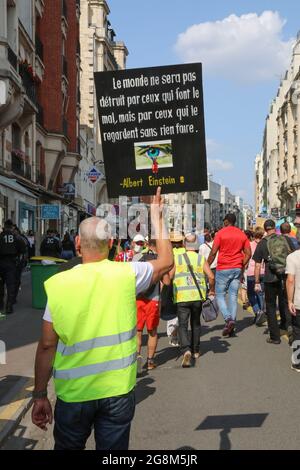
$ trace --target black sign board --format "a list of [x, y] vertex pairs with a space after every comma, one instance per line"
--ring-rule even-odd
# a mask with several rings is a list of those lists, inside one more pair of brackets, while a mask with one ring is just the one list
[[95, 72], [95, 82], [108, 193], [109, 197], [149, 195], [154, 194], [159, 185], [164, 193], [198, 191], [207, 189], [207, 171], [202, 84], [202, 64], [191, 64], [101, 72]]

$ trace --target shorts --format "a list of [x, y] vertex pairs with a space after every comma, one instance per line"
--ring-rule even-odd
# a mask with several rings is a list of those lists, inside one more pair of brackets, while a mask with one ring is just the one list
[[144, 300], [137, 300], [137, 331], [142, 331], [146, 323], [147, 331], [151, 331], [157, 327], [159, 323], [159, 302], [154, 300], [142, 299]]

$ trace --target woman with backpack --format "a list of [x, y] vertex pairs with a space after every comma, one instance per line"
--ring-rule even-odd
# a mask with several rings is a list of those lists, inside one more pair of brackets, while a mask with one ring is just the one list
[[[258, 293], [262, 292], [262, 287], [260, 278], [262, 265], [263, 261], [265, 266], [264, 283], [266, 306], [266, 312], [270, 337], [266, 339], [268, 343], [277, 345], [281, 343], [280, 334], [280, 329], [287, 329], [289, 334], [290, 326], [290, 316], [288, 312], [285, 284], [285, 277], [286, 259], [288, 255], [294, 251], [292, 246], [284, 235], [277, 235], [275, 223], [271, 218], [264, 223], [264, 228], [266, 235], [258, 244], [253, 257], [255, 264], [255, 292]], [[277, 320], [277, 297], [279, 308], [281, 321], [279, 326]]]

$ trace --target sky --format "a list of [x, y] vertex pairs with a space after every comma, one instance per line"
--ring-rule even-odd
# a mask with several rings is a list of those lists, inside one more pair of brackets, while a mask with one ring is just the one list
[[203, 68], [206, 139], [209, 172], [214, 180], [229, 187], [231, 192], [242, 197], [246, 203], [254, 204], [254, 158], [261, 149], [265, 121], [272, 99], [276, 96], [279, 83], [290, 63], [292, 54], [292, 47], [300, 27], [300, 2], [296, 0], [164, 0], [107, 0], [111, 11], [109, 19], [116, 34], [115, 41], [124, 41], [129, 51], [126, 68], [133, 68], [197, 62], [202, 62]]

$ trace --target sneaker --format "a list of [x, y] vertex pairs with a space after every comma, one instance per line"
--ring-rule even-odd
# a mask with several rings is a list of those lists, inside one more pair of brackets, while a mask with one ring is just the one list
[[280, 338], [279, 340], [274, 340], [270, 338], [267, 338], [266, 342], [269, 344], [272, 344], [279, 345], [281, 342]]
[[265, 312], [261, 311], [257, 314], [255, 325], [259, 327], [264, 325], [266, 323], [267, 319]]
[[297, 372], [300, 372], [300, 364], [296, 364], [298, 365], [292, 363], [291, 365], [291, 369]]
[[229, 319], [226, 323], [225, 328], [223, 330], [222, 336], [225, 337], [227, 337], [231, 336], [234, 332], [235, 326], [235, 322], [231, 319]]
[[152, 357], [152, 359], [149, 359], [148, 357], [147, 364], [147, 370], [152, 370], [156, 368], [157, 366], [157, 365]]
[[293, 333], [293, 329], [290, 325], [287, 330], [287, 331], [289, 346], [292, 346], [294, 340]]
[[169, 340], [169, 344], [172, 346], [177, 347], [179, 346], [178, 338], [174, 336], [171, 336]]
[[200, 352], [195, 352], [197, 353], [193, 353], [193, 355], [192, 355], [194, 359], [199, 359], [200, 357]]
[[190, 351], [186, 351], [184, 354], [182, 362], [182, 367], [185, 368], [191, 367], [191, 359], [192, 355]]
[[137, 358], [137, 374], [141, 374], [142, 373], [143, 365], [143, 357], [140, 355], [138, 355]]

